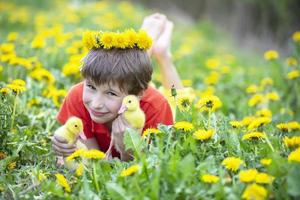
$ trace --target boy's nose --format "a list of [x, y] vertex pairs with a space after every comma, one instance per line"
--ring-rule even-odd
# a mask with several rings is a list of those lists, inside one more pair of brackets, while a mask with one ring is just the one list
[[104, 106], [103, 102], [96, 101], [92, 103], [91, 106], [93, 110], [99, 110], [104, 107]]
[[93, 100], [91, 104], [92, 109], [97, 110], [98, 110], [104, 107], [104, 105], [103, 98], [101, 98], [100, 96], [94, 99]]

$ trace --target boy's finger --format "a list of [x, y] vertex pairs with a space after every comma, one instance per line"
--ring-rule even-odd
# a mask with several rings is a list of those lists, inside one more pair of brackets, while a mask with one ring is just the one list
[[64, 138], [58, 135], [54, 135], [53, 139], [61, 143], [67, 143], [67, 140]]
[[74, 144], [62, 143], [54, 140], [53, 144], [61, 148], [66, 149], [76, 149], [76, 145]]
[[62, 154], [70, 154], [76, 151], [76, 148], [72, 148], [68, 149], [62, 148], [54, 144], [53, 145], [53, 149], [57, 152], [61, 153]]

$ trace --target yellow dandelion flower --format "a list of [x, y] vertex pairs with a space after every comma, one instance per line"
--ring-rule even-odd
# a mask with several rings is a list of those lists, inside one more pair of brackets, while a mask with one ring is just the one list
[[217, 183], [219, 181], [219, 177], [211, 174], [204, 174], [203, 176], [202, 174], [200, 178], [202, 182], [207, 183]]
[[92, 159], [101, 159], [105, 158], [105, 153], [99, 150], [93, 149], [89, 150], [87, 150], [83, 152], [82, 156], [85, 158]]
[[210, 139], [214, 134], [215, 131], [211, 129], [210, 130], [206, 130], [201, 129], [197, 130], [197, 131], [193, 133], [193, 137], [197, 140], [201, 140], [202, 141]]
[[266, 134], [263, 132], [254, 131], [254, 132], [247, 133], [243, 135], [242, 140], [254, 140], [264, 138], [262, 139], [266, 138]]
[[7, 37], [7, 41], [9, 42], [13, 42], [17, 39], [19, 34], [16, 32], [10, 32]]
[[152, 45], [152, 40], [150, 36], [143, 30], [140, 30], [137, 34], [137, 45], [140, 49], [144, 49], [145, 50], [150, 49], [150, 48]]
[[279, 53], [277, 51], [273, 50], [268, 50], [270, 51], [266, 51], [264, 54], [264, 56], [265, 60], [269, 61], [278, 59], [279, 55]]
[[12, 90], [14, 92], [18, 94], [22, 92], [26, 91], [26, 88], [23, 86], [11, 84], [8, 84], [7, 87], [8, 88]]
[[131, 175], [139, 171], [140, 169], [139, 165], [132, 165], [134, 166], [130, 166], [129, 168], [123, 170], [120, 175], [122, 177], [126, 177]]
[[289, 66], [295, 66], [299, 63], [298, 62], [294, 57], [288, 57], [286, 60], [286, 64]]
[[61, 174], [57, 173], [56, 175], [55, 173], [57, 183], [65, 189], [65, 191], [70, 192], [71, 192], [71, 189], [69, 184], [66, 178]]
[[260, 162], [261, 164], [265, 166], [269, 166], [272, 162], [272, 159], [264, 158], [265, 159], [261, 159]]
[[28, 75], [31, 77], [36, 80], [41, 81], [45, 81], [48, 85], [49, 83], [49, 85], [54, 83], [55, 82], [55, 78], [53, 74], [49, 71], [43, 68], [38, 68], [34, 70]]
[[282, 131], [287, 132], [289, 131], [289, 127], [287, 123], [279, 123], [281, 124], [277, 124], [276, 127]]
[[26, 82], [24, 80], [20, 79], [16, 79], [12, 81], [12, 84], [20, 86], [25, 86], [26, 84]]
[[240, 121], [230, 121], [229, 124], [234, 128], [240, 128], [244, 126], [244, 124]]
[[155, 134], [160, 134], [161, 132], [161, 131], [155, 128], [148, 128], [143, 132], [142, 136], [143, 134], [143, 137], [147, 137], [149, 135], [154, 134], [157, 135]]
[[242, 195], [242, 199], [251, 200], [262, 200], [266, 199], [267, 195], [267, 191], [264, 187], [259, 185], [255, 183], [254, 184], [248, 185], [244, 191]]
[[212, 95], [210, 96], [206, 96], [200, 99], [197, 104], [197, 108], [200, 109], [200, 112], [206, 111], [210, 111], [213, 112], [222, 106], [222, 102], [220, 100], [217, 96]]
[[300, 145], [300, 136], [294, 136], [290, 138], [285, 136], [283, 139], [283, 141], [286, 147], [292, 148], [295, 147], [299, 147]]
[[83, 156], [83, 155], [85, 151], [84, 149], [78, 149], [66, 158], [66, 161], [71, 161], [78, 157]]
[[124, 34], [126, 38], [127, 36], [128, 44], [127, 43], [128, 47], [132, 48], [136, 45], [137, 41], [137, 34], [133, 29], [129, 29], [125, 31]]
[[0, 51], [4, 54], [10, 54], [14, 55], [15, 45], [12, 43], [4, 43], [0, 45]]
[[264, 96], [261, 94], [255, 94], [249, 99], [248, 104], [248, 106], [252, 107], [263, 102], [264, 100]]
[[202, 98], [204, 98], [204, 97], [213, 95], [215, 92], [215, 88], [212, 86], [208, 86], [205, 90], [201, 91], [198, 91], [198, 95]]
[[294, 70], [290, 72], [287, 74], [287, 79], [292, 80], [298, 78], [300, 75], [300, 74], [299, 70]]
[[185, 112], [189, 110], [190, 109], [193, 102], [193, 98], [190, 96], [178, 96], [177, 100], [178, 108], [181, 112]]
[[183, 86], [186, 87], [191, 87], [192, 85], [192, 80], [188, 79], [183, 79], [182, 82]]
[[292, 38], [294, 42], [300, 42], [300, 31], [295, 31], [297, 32], [293, 33]]
[[220, 74], [218, 72], [214, 71], [213, 71], [204, 79], [204, 83], [208, 85], [214, 85], [218, 83], [220, 78]]
[[298, 122], [294, 121], [290, 122], [287, 123], [290, 130], [294, 131], [295, 130], [300, 130], [300, 124]]
[[257, 116], [262, 117], [267, 117], [271, 118], [272, 117], [272, 113], [269, 109], [263, 108], [265, 109], [258, 110], [256, 113]]
[[104, 49], [111, 49], [113, 47], [115, 38], [115, 33], [109, 32], [104, 32], [101, 37], [100, 42]]
[[14, 162], [12, 162], [7, 165], [7, 169], [11, 170], [15, 169], [16, 165], [16, 164], [15, 160]]
[[181, 122], [177, 122], [174, 124], [174, 128], [178, 130], [183, 130], [184, 132], [188, 132], [193, 130], [194, 128], [193, 124], [189, 122], [185, 121], [179, 121]]
[[41, 103], [40, 100], [39, 100], [35, 98], [32, 99], [27, 102], [27, 106], [30, 108], [35, 105], [39, 105]]
[[235, 157], [228, 157], [226, 158], [222, 161], [222, 165], [226, 167], [225, 168], [229, 170], [234, 171], [234, 172], [238, 170], [240, 166], [245, 162], [239, 158]]
[[248, 117], [244, 117], [242, 121], [242, 123], [244, 126], [248, 126], [250, 123], [256, 119], [256, 117], [252, 116], [246, 116]]
[[82, 163], [80, 163], [77, 168], [75, 172], [76, 176], [78, 177], [82, 176], [84, 169], [84, 164]]
[[278, 94], [279, 93], [273, 92], [268, 93], [266, 94], [266, 98], [272, 101], [278, 101], [280, 98]]
[[63, 101], [63, 100], [67, 94], [67, 91], [63, 89], [59, 89], [59, 90], [56, 89], [51, 92], [53, 92], [52, 95], [52, 100], [55, 106], [60, 107]]
[[255, 182], [261, 184], [271, 184], [275, 178], [274, 177], [269, 175], [266, 173], [258, 173], [256, 177], [255, 178]]
[[290, 153], [288, 157], [288, 161], [291, 162], [299, 162], [300, 164], [300, 147]]
[[206, 67], [210, 69], [216, 69], [220, 64], [220, 63], [219, 59], [215, 58], [209, 58], [211, 59], [207, 59], [205, 63]]
[[255, 181], [256, 176], [258, 173], [259, 172], [255, 169], [251, 169], [247, 170], [242, 170], [239, 174], [239, 179], [241, 182], [248, 183], [254, 181]]
[[255, 119], [248, 125], [248, 130], [250, 130], [258, 128], [261, 126], [262, 126], [271, 122], [271, 118], [267, 117], [259, 117]]
[[83, 45], [85, 47], [89, 50], [93, 48], [93, 44], [94, 38], [93, 38], [94, 36], [93, 31], [88, 31], [84, 32], [82, 39]]
[[254, 94], [258, 92], [258, 88], [257, 85], [253, 84], [251, 85], [250, 85], [246, 88], [246, 92], [250, 94]]
[[6, 87], [0, 89], [0, 93], [5, 95], [9, 93], [10, 91], [10, 89]]
[[266, 77], [262, 79], [260, 83], [261, 87], [272, 86], [274, 83], [273, 79], [269, 77]]
[[115, 34], [115, 37], [113, 41], [114, 42], [114, 46], [118, 48], [125, 49], [127, 47], [128, 47], [129, 42], [128, 41], [127, 35], [122, 33], [119, 33]]
[[31, 48], [37, 49], [40, 48], [44, 48], [46, 45], [45, 38], [41, 36], [37, 36], [32, 40], [31, 44]]

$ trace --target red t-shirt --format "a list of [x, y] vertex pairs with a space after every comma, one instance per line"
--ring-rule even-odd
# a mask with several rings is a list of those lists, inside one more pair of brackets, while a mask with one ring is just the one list
[[[84, 128], [84, 132], [87, 138], [95, 137], [97, 141], [101, 151], [106, 152], [109, 146], [110, 142], [110, 133], [108, 127], [104, 124], [99, 124], [93, 121], [83, 103], [82, 94], [83, 96], [83, 81], [73, 86], [70, 90], [65, 98], [63, 103], [57, 115], [57, 119], [61, 124], [65, 124], [65, 123], [71, 116], [75, 116], [81, 118]], [[169, 125], [173, 124], [173, 119], [172, 112], [170, 106], [164, 96], [159, 92], [155, 89], [149, 86], [145, 91], [143, 96], [140, 102], [140, 108], [144, 111], [146, 118], [145, 125], [143, 131], [148, 128], [156, 128], [159, 123]], [[114, 148], [112, 153], [114, 157], [115, 156], [119, 156], [118, 152]]]

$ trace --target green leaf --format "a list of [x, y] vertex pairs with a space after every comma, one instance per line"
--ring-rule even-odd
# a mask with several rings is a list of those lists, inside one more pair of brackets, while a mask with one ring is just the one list
[[143, 148], [143, 141], [140, 134], [137, 131], [127, 128], [124, 137], [125, 148], [126, 150], [130, 149], [134, 151], [137, 155], [139, 155]]
[[289, 194], [296, 197], [296, 196], [300, 197], [300, 189], [299, 191], [300, 185], [300, 165], [298, 164], [293, 164], [290, 169], [287, 176], [287, 183], [288, 187], [287, 188], [288, 194]]
[[117, 184], [113, 182], [110, 182], [106, 184], [107, 191], [109, 192], [111, 199], [122, 199], [127, 200], [132, 199], [128, 197], [128, 193], [126, 193], [126, 191], [122, 187]]
[[79, 197], [83, 199], [89, 199], [98, 200], [100, 199], [97, 194], [92, 191], [90, 186], [88, 182], [88, 180], [85, 174], [84, 174], [82, 179], [81, 181], [83, 182], [82, 186], [83, 184], [81, 191], [79, 193]]
[[182, 175], [182, 180], [186, 180], [190, 178], [190, 176], [194, 176], [195, 167], [195, 163], [194, 158], [191, 154], [189, 154], [186, 156], [180, 161], [179, 166], [178, 168]]

